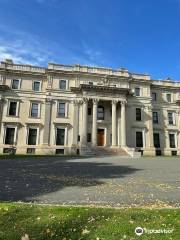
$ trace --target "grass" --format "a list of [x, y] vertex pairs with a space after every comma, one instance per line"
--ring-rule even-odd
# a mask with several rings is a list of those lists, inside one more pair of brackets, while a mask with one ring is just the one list
[[[104, 208], [72, 207], [50, 206], [36, 205], [16, 203], [0, 203], [0, 240], [21, 240], [23, 235], [27, 234], [30, 237], [23, 240], [44, 240], [48, 239], [61, 240], [116, 240], [126, 239], [128, 240], [143, 239], [157, 239], [180, 240], [180, 209], [140, 209], [132, 208], [116, 209]], [[149, 229], [175, 229], [171, 234], [144, 234], [139, 237], [135, 235], [134, 231], [137, 226]]]

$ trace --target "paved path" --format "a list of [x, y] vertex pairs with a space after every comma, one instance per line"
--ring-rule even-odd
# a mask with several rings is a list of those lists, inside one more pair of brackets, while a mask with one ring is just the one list
[[115, 206], [120, 207], [125, 205], [136, 206], [145, 206], [149, 205], [160, 206], [180, 206], [180, 158], [176, 157], [143, 158], [139, 159], [122, 158], [117, 157], [85, 158], [72, 158], [74, 159], [59, 157], [6, 159], [0, 159], [0, 200], [9, 201], [26, 201], [42, 203], [86, 205], [89, 204], [96, 205]]

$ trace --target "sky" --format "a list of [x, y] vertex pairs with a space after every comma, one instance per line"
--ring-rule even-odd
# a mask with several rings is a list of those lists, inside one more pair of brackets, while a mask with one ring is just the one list
[[7, 58], [13, 59], [15, 63], [22, 63], [43, 66], [47, 66], [48, 62], [53, 62], [61, 64], [76, 64], [105, 67], [117, 69], [123, 67], [127, 69], [131, 72], [144, 73], [150, 74], [153, 79], [165, 79], [168, 77], [180, 82], [180, 0], [0, 0], [0, 60]]

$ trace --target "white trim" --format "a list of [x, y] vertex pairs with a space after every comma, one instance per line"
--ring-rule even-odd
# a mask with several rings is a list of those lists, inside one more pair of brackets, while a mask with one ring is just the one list
[[[37, 101], [30, 101], [30, 105], [29, 118], [41, 118], [41, 103]], [[34, 117], [35, 116], [31, 116], [32, 105], [33, 103], [38, 104], [38, 116]]]
[[[32, 90], [35, 92], [40, 92], [41, 90], [42, 81], [38, 80], [33, 80], [32, 83]], [[34, 90], [34, 84], [35, 82], [39, 82], [40, 83], [39, 88], [39, 90], [37, 91]]]
[[[27, 133], [26, 138], [26, 145], [29, 146], [35, 146], [39, 145], [39, 138], [40, 140], [39, 135], [40, 130], [39, 127], [35, 126], [26, 126], [26, 135]], [[29, 129], [36, 129], [37, 131], [36, 140], [36, 144], [34, 145], [30, 145], [28, 144], [29, 134]]]
[[[58, 125], [54, 126], [55, 133], [54, 144], [54, 145], [58, 147], [63, 146], [67, 146], [67, 136], [68, 130], [67, 132], [67, 127], [61, 125]], [[65, 133], [64, 140], [64, 145], [56, 145], [57, 131], [57, 129], [61, 129], [65, 130], [64, 135]]]
[[[177, 132], [170, 131], [168, 132], [168, 136], [169, 148], [172, 149], [176, 149], [177, 147]], [[176, 148], [171, 148], [170, 145], [170, 141], [169, 134], [173, 134], [174, 135], [175, 147]]]
[[[59, 89], [62, 90], [68, 90], [69, 88], [69, 81], [66, 79], [59, 79]], [[65, 81], [66, 83], [65, 89], [60, 88], [60, 83], [61, 81]]]
[[[21, 89], [21, 85], [22, 79], [20, 78], [12, 78], [11, 81], [11, 89], [13, 90], [17, 90]], [[18, 86], [18, 87], [19, 88], [15, 89], [12, 88], [13, 84], [13, 80], [18, 80], [19, 81]]]
[[[7, 116], [12, 117], [19, 117], [20, 105], [20, 101], [18, 100], [8, 99], [7, 114]], [[11, 102], [16, 102], [17, 103], [16, 108], [16, 114], [14, 115], [9, 115], [10, 105]]]
[[4, 145], [8, 145], [10, 144], [5, 144], [6, 134], [7, 127], [8, 128], [14, 128], [15, 129], [14, 134], [14, 142], [13, 140], [14, 144], [12, 145], [17, 145], [17, 137], [18, 133], [17, 130], [17, 126], [11, 125], [5, 125], [4, 127], [3, 142]]

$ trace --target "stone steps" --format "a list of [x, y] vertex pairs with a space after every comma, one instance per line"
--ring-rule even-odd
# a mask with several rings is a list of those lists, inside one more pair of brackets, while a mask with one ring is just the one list
[[82, 155], [93, 156], [129, 156], [129, 154], [124, 150], [120, 148], [116, 148], [104, 147], [93, 147], [91, 148], [84, 148], [82, 152]]

